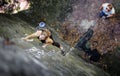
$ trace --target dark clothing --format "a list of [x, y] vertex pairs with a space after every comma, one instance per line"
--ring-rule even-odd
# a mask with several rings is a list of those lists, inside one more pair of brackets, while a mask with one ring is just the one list
[[[75, 47], [76, 48], [79, 50], [83, 50], [85, 53], [85, 55], [90, 56], [90, 60], [95, 62], [99, 61], [99, 60], [101, 56], [99, 52], [98, 53], [97, 49], [95, 49], [91, 50], [91, 48], [86, 46], [87, 42], [90, 40], [93, 35], [94, 32], [90, 27], [87, 32], [84, 33], [82, 37], [81, 36], [78, 42]], [[100, 14], [101, 18], [103, 16], [105, 16], [105, 14], [106, 13], [102, 12]]]
[[[45, 40], [41, 40], [42, 43], [45, 43]], [[38, 39], [39, 39], [39, 38], [38, 37]]]
[[95, 62], [99, 61], [101, 56], [97, 49], [92, 49], [94, 50], [90, 50], [86, 52], [88, 56], [89, 54], [90, 56], [90, 61], [94, 61]]
[[57, 47], [60, 48], [60, 44], [57, 42], [55, 42], [51, 34], [50, 38], [53, 40], [53, 44], [51, 44]]
[[79, 49], [77, 50], [82, 50], [86, 52], [88, 49], [86, 46], [87, 42], [90, 40], [93, 35], [94, 32], [90, 27], [87, 32], [84, 33], [82, 37], [81, 36], [78, 42], [75, 46], [75, 48]]
[[[53, 41], [52, 45], [56, 46], [56, 47], [60, 48], [60, 44], [59, 43], [54, 41], [52, 35], [50, 37]], [[42, 43], [45, 43], [45, 40], [41, 40]]]
[[60, 48], [60, 44], [59, 43], [54, 41], [52, 45], [56, 46], [56, 47]]

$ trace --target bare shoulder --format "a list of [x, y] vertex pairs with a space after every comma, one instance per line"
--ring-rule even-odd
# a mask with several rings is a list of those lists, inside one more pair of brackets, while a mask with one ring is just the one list
[[53, 41], [49, 36], [46, 40], [46, 43], [51, 43], [52, 45]]

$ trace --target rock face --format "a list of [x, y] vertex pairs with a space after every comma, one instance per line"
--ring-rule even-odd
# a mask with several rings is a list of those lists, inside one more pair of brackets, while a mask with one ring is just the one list
[[[45, 67], [40, 64], [39, 62], [34, 62], [36, 61], [26, 55], [23, 51], [24, 49], [17, 47], [19, 46], [11, 45], [6, 45], [2, 44], [3, 39], [0, 39], [0, 45], [3, 47], [0, 47], [0, 72], [1, 70], [0, 76], [54, 76], [54, 73], [49, 70]], [[45, 73], [46, 72], [48, 73]]]
[[[26, 42], [21, 39], [21, 38], [25, 36], [25, 34], [29, 34], [33, 32], [34, 32], [34, 28], [32, 27], [27, 23], [14, 16], [10, 15], [1, 15], [0, 18], [0, 29], [1, 29], [0, 33], [2, 37], [0, 37], [0, 68], [1, 72], [0, 75], [3, 76], [109, 76], [108, 74], [101, 70], [97, 67], [86, 62], [75, 54], [76, 50], [69, 49], [69, 46], [63, 42], [58, 38], [56, 40], [61, 43], [63, 44], [65, 51], [68, 51], [66, 55], [67, 56], [62, 56], [59, 49], [53, 46], [49, 46], [46, 48], [42, 48], [41, 46], [42, 44], [36, 39], [34, 39], [34, 42]], [[6, 41], [8, 41], [8, 43], [4, 42], [3, 43], [4, 39], [3, 37], [8, 37], [11, 39]], [[14, 44], [12, 43], [13, 41], [14, 43]]]
[[[60, 76], [64, 75], [65, 76], [109, 76], [101, 70], [94, 66], [90, 64], [85, 62], [77, 55], [76, 50], [69, 50], [70, 46], [69, 46], [63, 42], [58, 38], [60, 37], [64, 40], [66, 40], [73, 47], [79, 38], [89, 27], [94, 26], [93, 31], [94, 29], [94, 35], [91, 39], [90, 42], [97, 41], [99, 46], [97, 48], [101, 54], [111, 51], [114, 52], [113, 50], [118, 46], [120, 46], [119, 40], [120, 34], [119, 25], [120, 27], [119, 21], [119, 17], [112, 19], [107, 20], [99, 19], [98, 16], [99, 10], [98, 10], [101, 4], [105, 2], [110, 2], [114, 3], [115, 7], [118, 9], [119, 4], [119, 0], [107, 0], [30, 0], [31, 5], [30, 9], [26, 10], [27, 11], [20, 12], [14, 15], [6, 15], [0, 14], [0, 36], [3, 37], [8, 37], [16, 44], [13, 48], [3, 47], [0, 48], [1, 56], [1, 60], [2, 60], [6, 60], [2, 63], [2, 61], [1, 62], [1, 69], [4, 73], [0, 75], [9, 76], [18, 75], [27, 76], [31, 76], [29, 75], [35, 76], [39, 75], [44, 76]], [[23, 37], [27, 34], [34, 32], [34, 29], [40, 21], [44, 21], [47, 23], [47, 27], [51, 30], [54, 35], [54, 38], [63, 45], [64, 45], [65, 50], [69, 52], [67, 54], [64, 58], [60, 53], [60, 49], [57, 48], [53, 46], [49, 46], [49, 47], [45, 49], [41, 47], [40, 46], [39, 42], [36, 38], [34, 42], [25, 42], [21, 40], [21, 37]], [[109, 71], [113, 76], [114, 74], [115, 73], [119, 76], [119, 69], [116, 68], [115, 63], [112, 64], [110, 60], [114, 61], [115, 60], [111, 58], [110, 59], [108, 55], [105, 61], [108, 64], [111, 63], [108, 68], [112, 67]], [[119, 56], [114, 53], [116, 55], [110, 56], [116, 58], [120, 59], [119, 58]], [[9, 62], [13, 62], [12, 65], [8, 65]], [[19, 68], [17, 71], [13, 68]], [[18, 0], [21, 1], [29, 1], [27, 0]], [[115, 68], [116, 72], [112, 72]], [[14, 47], [15, 49], [17, 51], [14, 51]], [[8, 51], [10, 52], [6, 52], [6, 50]], [[10, 60], [7, 58], [11, 58]], [[28, 68], [26, 67], [24, 66], [28, 66]], [[20, 9], [24, 9], [24, 6], [23, 8]], [[23, 6], [22, 3], [21, 6]], [[116, 65], [119, 66], [119, 64]], [[31, 69], [34, 68], [36, 69]]]

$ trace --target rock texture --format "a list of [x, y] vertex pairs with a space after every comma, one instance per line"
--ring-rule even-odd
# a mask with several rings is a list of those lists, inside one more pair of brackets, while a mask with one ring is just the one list
[[[115, 66], [119, 66], [119, 61], [116, 60], [117, 59], [119, 59], [119, 49], [114, 49], [120, 46], [120, 41], [119, 36], [120, 38], [120, 33], [119, 26], [120, 28], [119, 15], [119, 5], [120, 1], [118, 0], [59, 0], [30, 0], [31, 5], [30, 9], [18, 13], [14, 15], [8, 15], [12, 13], [11, 12], [7, 12], [8, 14], [6, 15], [0, 14], [0, 36], [4, 37], [8, 37], [13, 40], [17, 44], [19, 48], [25, 48], [21, 50], [24, 50], [29, 49], [23, 53], [27, 53], [27, 55], [34, 56], [31, 58], [37, 58], [39, 63], [41, 61], [43, 65], [47, 66], [49, 69], [47, 70], [52, 70], [49, 75], [53, 75], [51, 73], [54, 72], [54, 74], [61, 75], [71, 75], [80, 76], [78, 75], [89, 76], [99, 75], [101, 76], [105, 75], [106, 76], [106, 74], [102, 73], [98, 73], [98, 68], [97, 70], [93, 68], [91, 72], [90, 70], [91, 70], [88, 63], [86, 66], [86, 62], [82, 61], [78, 56], [78, 51], [75, 55], [76, 50], [73, 52], [70, 51], [70, 55], [69, 55], [65, 58], [60, 55], [59, 49], [52, 46], [48, 47], [48, 49], [44, 49], [38, 46], [40, 45], [37, 42], [40, 42], [36, 38], [34, 43], [33, 41], [32, 43], [21, 41], [20, 38], [24, 36], [33, 32], [34, 32], [34, 29], [40, 21], [45, 21], [47, 25], [47, 27], [51, 30], [54, 35], [54, 38], [63, 45], [68, 52], [70, 47], [70, 46], [66, 45], [69, 44], [73, 47], [78, 40], [80, 36], [82, 36], [84, 32], [86, 32], [87, 29], [92, 26], [94, 31], [94, 36], [91, 38], [90, 43], [94, 42], [92, 41], [96, 41], [98, 42], [98, 46], [97, 48], [105, 60], [104, 59], [102, 63], [107, 65], [107, 71], [111, 73], [111, 75], [115, 75], [113, 74], [116, 73], [116, 76], [119, 76], [119, 69]], [[113, 3], [116, 9], [116, 17], [111, 19], [106, 20], [98, 18], [99, 10], [100, 5], [105, 2], [109, 2]], [[18, 0], [21, 1], [28, 1], [26, 0]], [[114, 58], [115, 58], [116, 63], [114, 63]], [[58, 39], [62, 37], [62, 40]], [[65, 43], [61, 41], [65, 40]], [[104, 54], [108, 54], [104, 56]], [[20, 8], [23, 9], [25, 8]], [[76, 69], [78, 70], [73, 70]], [[115, 71], [113, 70], [116, 69]]]
[[[78, 51], [73, 48], [74, 49], [70, 49], [69, 45], [66, 44], [59, 39], [56, 34], [52, 35], [57, 38], [55, 39], [59, 42], [62, 43], [62, 44], [64, 48], [67, 53], [65, 56], [61, 55], [60, 49], [57, 48], [51, 45], [46, 48], [42, 48], [41, 46], [42, 46], [41, 42], [37, 39], [35, 38], [33, 42], [27, 42], [22, 40], [21, 38], [25, 36], [25, 34], [29, 34], [33, 32], [34, 32], [34, 28], [32, 27], [27, 23], [18, 18], [13, 15], [1, 15], [0, 18], [0, 26], [1, 30], [0, 32], [2, 37], [0, 37], [0, 68], [1, 72], [0, 75], [3, 76], [11, 76], [15, 75], [16, 76], [108, 76], [110, 75], [97, 67], [91, 64], [87, 63], [76, 54], [74, 53]], [[4, 42], [4, 37], [8, 37], [11, 39], [9, 40], [5, 40]], [[6, 41], [8, 42], [5, 42]]]

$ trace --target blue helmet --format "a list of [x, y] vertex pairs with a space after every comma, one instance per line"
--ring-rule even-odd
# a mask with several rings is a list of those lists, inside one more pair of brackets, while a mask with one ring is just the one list
[[39, 25], [39, 27], [43, 28], [43, 26], [44, 28], [46, 24], [44, 22], [40, 22]]

